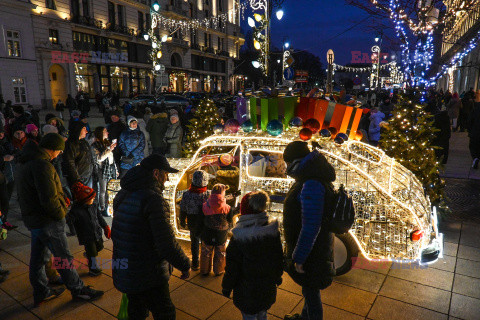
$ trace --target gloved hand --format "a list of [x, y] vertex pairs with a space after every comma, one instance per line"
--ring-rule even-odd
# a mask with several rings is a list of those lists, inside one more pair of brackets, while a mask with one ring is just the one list
[[222, 289], [222, 292], [223, 296], [224, 296], [228, 298], [230, 298], [231, 290], [226, 289]]
[[109, 225], [105, 226], [103, 230], [104, 230], [104, 234], [107, 239], [111, 239], [111, 230], [109, 226], [107, 226]]

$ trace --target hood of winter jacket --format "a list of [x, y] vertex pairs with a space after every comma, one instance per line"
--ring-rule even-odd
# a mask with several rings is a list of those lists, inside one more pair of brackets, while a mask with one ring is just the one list
[[377, 119], [379, 123], [380, 122], [384, 119], [385, 119], [385, 114], [383, 112], [379, 111], [375, 113], [373, 113], [371, 114], [370, 119], [372, 121], [376, 119]]
[[232, 231], [234, 238], [240, 241], [245, 242], [252, 240], [255, 240], [263, 238], [267, 236], [276, 236], [279, 232], [279, 225], [277, 220], [270, 221], [268, 216], [265, 212], [260, 214], [244, 215], [240, 216], [240, 217]]
[[152, 115], [150, 119], [155, 119], [162, 118], [166, 119], [167, 117], [167, 113], [157, 113], [153, 115]]
[[226, 200], [224, 195], [222, 194], [212, 194], [207, 201], [207, 202], [204, 203], [203, 207], [203, 211], [205, 215], [223, 214], [227, 214], [230, 210], [230, 206], [226, 204]]
[[335, 170], [331, 164], [327, 160], [318, 150], [315, 150], [302, 159], [298, 159], [292, 162], [287, 168], [287, 174], [292, 177], [296, 180], [301, 180], [318, 179], [322, 181], [329, 182], [335, 181], [336, 177]]
[[127, 172], [127, 174], [121, 179], [120, 184], [121, 188], [130, 192], [133, 192], [141, 190], [150, 189], [155, 190], [160, 193], [163, 189], [150, 172], [140, 166], [135, 166]]
[[21, 152], [20, 153], [16, 158], [18, 162], [24, 164], [30, 161], [32, 161], [38, 159], [42, 159], [50, 162], [51, 160], [49, 154], [43, 149], [38, 146], [34, 141], [30, 140], [28, 140], [25, 144]]

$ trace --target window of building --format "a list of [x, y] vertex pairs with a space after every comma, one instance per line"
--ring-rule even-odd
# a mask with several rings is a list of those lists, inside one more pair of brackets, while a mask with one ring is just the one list
[[85, 17], [90, 17], [90, 5], [89, 1], [91, 0], [84, 0], [82, 1], [83, 15]]
[[56, 10], [56, 5], [54, 0], [46, 0], [45, 3], [46, 8], [54, 10]]
[[138, 11], [138, 28], [143, 34], [144, 28], [144, 17], [143, 13], [144, 12]]
[[221, 12], [223, 11], [223, 0], [218, 0], [218, 11]]
[[58, 30], [54, 29], [49, 29], [49, 41], [53, 44], [58, 44], [59, 42]]
[[27, 103], [25, 78], [12, 78], [12, 81], [14, 92], [15, 103]]
[[150, 29], [151, 25], [151, 17], [149, 13], [145, 14], [145, 29], [148, 30]]
[[206, 33], [204, 33], [204, 44], [205, 48], [208, 47], [208, 34]]
[[207, 0], [205, 0], [204, 3], [205, 6], [208, 6], [209, 5], [209, 1]]
[[115, 7], [114, 3], [113, 3], [109, 1], [108, 4], [108, 22], [110, 25], [111, 26], [115, 26]]
[[193, 18], [193, 14], [194, 8], [193, 10], [193, 5], [191, 2], [189, 5], [189, 17]]
[[205, 10], [205, 17], [208, 18], [209, 16], [209, 10]]
[[121, 5], [117, 5], [118, 17], [118, 25], [121, 27], [125, 26], [125, 7]]
[[217, 39], [217, 48], [218, 50], [222, 50], [221, 45], [221, 39], [219, 36]]
[[210, 49], [212, 46], [212, 37], [211, 36], [213, 35], [209, 34], [208, 35], [208, 44]]
[[20, 33], [17, 31], [7, 30], [7, 39], [8, 55], [11, 57], [21, 57], [21, 44]]
[[76, 17], [78, 18], [80, 14], [80, 9], [79, 0], [71, 0], [71, 13], [72, 17]]

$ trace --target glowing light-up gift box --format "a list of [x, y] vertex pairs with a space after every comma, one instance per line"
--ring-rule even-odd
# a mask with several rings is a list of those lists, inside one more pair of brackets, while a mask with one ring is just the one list
[[298, 98], [294, 97], [271, 98], [267, 99], [263, 99], [252, 97], [251, 96], [249, 110], [250, 108], [250, 118], [255, 128], [258, 123], [258, 115], [260, 115], [260, 128], [264, 131], [266, 131], [267, 125], [270, 120], [279, 119], [279, 116], [283, 117], [284, 129], [288, 126], [289, 121], [293, 118], [294, 114], [295, 107], [297, 103]]

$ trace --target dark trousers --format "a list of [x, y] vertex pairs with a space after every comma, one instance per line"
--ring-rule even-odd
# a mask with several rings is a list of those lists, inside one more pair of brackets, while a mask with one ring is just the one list
[[54, 261], [54, 267], [57, 267], [61, 277], [67, 288], [75, 295], [85, 286], [79, 277], [77, 271], [72, 266], [73, 257], [68, 248], [67, 239], [65, 233], [65, 218], [60, 221], [53, 221], [40, 229], [31, 229], [31, 252], [29, 272], [29, 277], [33, 288], [35, 300], [41, 300], [49, 293], [48, 282], [45, 270], [45, 266], [50, 259], [50, 251], [56, 259], [60, 261]]
[[447, 141], [442, 145], [437, 146], [443, 149], [435, 149], [435, 153], [438, 160], [439, 159], [443, 156], [442, 164], [446, 164], [448, 160], [449, 152], [449, 141]]
[[14, 181], [12, 181], [3, 186], [4, 190], [2, 190], [1, 195], [4, 198], [0, 200], [3, 206], [2, 209], [2, 218], [1, 218], [3, 222], [7, 221], [9, 210], [9, 203], [11, 199], [13, 192], [15, 184]]
[[198, 235], [193, 231], [191, 229], [190, 234], [191, 242], [192, 262], [192, 266], [194, 267], [198, 267], [199, 265], [199, 260], [200, 240], [200, 235]]
[[471, 152], [472, 159], [479, 158], [480, 160], [480, 139], [474, 139], [470, 138], [469, 146], [470, 154]]
[[97, 265], [96, 257], [98, 256], [98, 252], [99, 252], [104, 249], [103, 241], [101, 240], [99, 241], [93, 241], [85, 244], [84, 246], [86, 254], [88, 261], [88, 265], [90, 269], [95, 269], [99, 268], [98, 263]]
[[302, 311], [302, 319], [307, 320], [323, 320], [323, 311], [320, 293], [320, 289], [307, 287], [303, 286], [302, 289], [302, 294], [305, 298], [305, 302], [304, 307]]
[[129, 320], [143, 320], [147, 318], [150, 310], [155, 320], [175, 320], [176, 316], [176, 311], [170, 297], [168, 282], [166, 280], [163, 285], [145, 291], [137, 294], [127, 294], [128, 301], [128, 314]]

